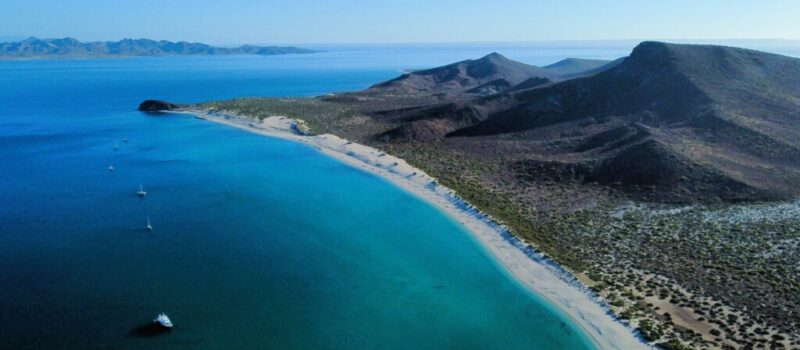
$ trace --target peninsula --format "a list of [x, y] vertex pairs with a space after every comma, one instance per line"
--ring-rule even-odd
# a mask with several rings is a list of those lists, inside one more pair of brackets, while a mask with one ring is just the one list
[[158, 41], [147, 39], [125, 39], [118, 41], [94, 42], [82, 42], [73, 38], [41, 39], [32, 37], [21, 41], [0, 43], [0, 59], [64, 59], [87, 58], [108, 58], [142, 56], [197, 55], [267, 55], [304, 54], [318, 52], [313, 50], [289, 46], [263, 46], [245, 45], [237, 47], [216, 47], [201, 43], [192, 43], [183, 41], [177, 42], [162, 40]]
[[800, 59], [740, 48], [643, 42], [627, 58], [611, 61], [569, 59], [546, 67], [530, 66], [493, 53], [482, 58], [409, 73], [361, 91], [310, 98], [247, 98], [185, 106], [161, 101], [143, 102], [142, 110], [176, 110], [266, 134], [290, 134], [294, 140], [310, 144], [345, 160], [392, 178], [420, 181], [447, 198], [457, 198], [441, 207], [463, 202], [473, 218], [498, 229], [492, 237], [461, 216], [457, 216], [522, 283], [563, 307], [576, 319], [595, 320], [591, 305], [569, 303], [586, 297], [538, 289], [527, 282], [538, 264], [519, 265], [503, 256], [508, 250], [493, 249], [507, 231], [516, 250], [533, 261], [558, 263], [561, 282], [590, 289], [623, 323], [636, 329], [646, 341], [664, 348], [792, 348], [800, 346], [800, 257], [795, 253], [800, 236], [800, 201], [800, 126], [795, 122], [800, 113]]

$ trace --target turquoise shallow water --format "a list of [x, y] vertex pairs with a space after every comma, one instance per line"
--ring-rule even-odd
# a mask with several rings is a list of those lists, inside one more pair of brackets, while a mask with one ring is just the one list
[[[267, 138], [185, 116], [151, 117], [133, 110], [141, 99], [155, 97], [178, 101], [197, 101], [247, 95], [309, 95], [360, 88], [395, 75], [403, 63], [387, 59], [396, 55], [389, 52], [370, 61], [369, 55], [344, 51], [311, 56], [128, 59], [42, 62], [0, 62], [0, 287], [0, 336], [5, 348], [255, 349], [260, 348], [420, 348], [579, 349], [592, 347], [577, 327], [559, 312], [509, 279], [459, 225], [428, 205], [376, 177], [347, 167], [301, 144]], [[139, 329], [160, 312], [168, 312], [176, 326], [172, 333], [153, 336]], [[141, 182], [149, 194], [143, 201], [134, 194]], [[148, 216], [156, 230], [143, 230]]]

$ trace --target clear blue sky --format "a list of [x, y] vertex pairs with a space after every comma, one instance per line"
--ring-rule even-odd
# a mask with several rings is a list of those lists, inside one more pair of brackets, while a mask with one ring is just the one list
[[82, 40], [117, 40], [125, 37], [199, 41], [215, 44], [264, 43], [344, 43], [587, 40], [621, 39], [692, 39], [771, 38], [800, 39], [800, 0], [549, 0], [407, 0], [403, 1], [309, 0], [231, 0], [0, 0], [0, 36], [75, 37]]

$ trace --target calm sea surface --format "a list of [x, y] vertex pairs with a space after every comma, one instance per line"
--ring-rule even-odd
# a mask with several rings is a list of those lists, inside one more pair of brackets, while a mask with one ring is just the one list
[[[626, 55], [631, 46], [537, 48], [483, 44], [465, 46], [421, 46], [324, 47], [328, 52], [310, 55], [259, 57], [182, 57], [93, 60], [0, 62], [0, 341], [7, 349], [178, 348], [194, 349], [317, 348], [418, 348], [577, 349], [590, 347], [585, 335], [565, 316], [512, 281], [458, 224], [428, 205], [376, 177], [344, 166], [303, 145], [264, 137], [185, 116], [153, 117], [134, 111], [139, 101], [151, 97], [186, 103], [243, 96], [304, 96], [358, 89], [397, 75], [400, 70], [433, 66], [497, 51], [532, 64], [549, 64], [563, 57], [614, 58]], [[159, 312], [167, 312], [176, 325], [172, 332], [155, 336], [145, 327]], [[146, 200], [135, 196], [140, 183], [148, 193]], [[145, 231], [148, 216], [155, 230]]]

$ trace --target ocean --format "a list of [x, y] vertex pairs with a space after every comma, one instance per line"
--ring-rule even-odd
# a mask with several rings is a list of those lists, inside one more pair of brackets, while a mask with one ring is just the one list
[[[133, 58], [94, 60], [0, 62], [0, 340], [7, 349], [104, 349], [421, 348], [584, 349], [593, 347], [585, 334], [566, 315], [513, 281], [459, 224], [435, 208], [379, 178], [344, 165], [304, 145], [265, 137], [187, 116], [150, 116], [134, 110], [146, 98], [193, 102], [248, 96], [309, 96], [364, 88], [406, 70], [428, 67], [498, 51], [528, 63], [547, 64], [569, 56], [612, 59], [628, 54], [631, 45], [545, 48], [505, 44], [464, 45], [327, 46], [326, 52], [308, 55]], [[158, 335], [147, 326], [161, 311], [169, 315], [176, 327], [170, 332]], [[135, 195], [141, 184], [148, 195], [144, 199]], [[154, 231], [144, 229], [149, 218]]]

